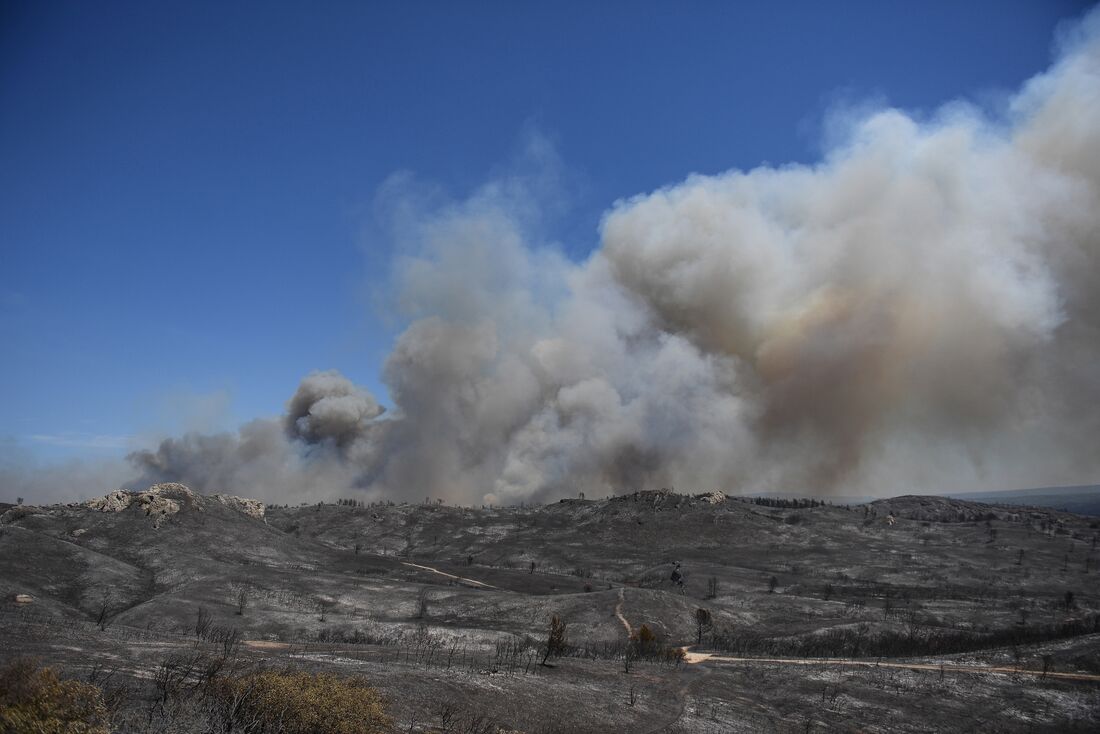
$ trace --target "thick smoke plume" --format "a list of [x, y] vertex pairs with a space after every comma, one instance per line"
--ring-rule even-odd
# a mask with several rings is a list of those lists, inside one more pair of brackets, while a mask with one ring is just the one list
[[367, 422], [381, 414], [383, 409], [372, 396], [335, 371], [313, 373], [303, 379], [287, 406], [286, 427], [289, 436], [309, 444], [331, 442], [334, 446], [347, 447], [367, 433]]
[[135, 484], [171, 478], [208, 490], [287, 498], [361, 490], [372, 496], [510, 502], [583, 492], [593, 495], [667, 486], [690, 490], [872, 493], [957, 490], [1096, 481], [1100, 473], [1100, 69], [1100, 16], [1092, 14], [1049, 72], [1036, 77], [996, 114], [953, 103], [927, 120], [890, 108], [857, 119], [821, 163], [703, 176], [616, 204], [603, 220], [601, 246], [585, 263], [571, 263], [538, 237], [539, 190], [552, 189], [557, 172], [545, 149], [535, 147], [543, 174], [497, 180], [463, 202], [424, 208], [401, 181], [386, 192], [397, 207], [404, 256], [395, 268], [395, 299], [410, 321], [385, 365], [385, 377], [395, 408], [384, 416], [376, 400], [333, 371], [306, 376], [281, 420], [254, 421], [232, 436], [185, 436], [131, 457], [143, 474]]

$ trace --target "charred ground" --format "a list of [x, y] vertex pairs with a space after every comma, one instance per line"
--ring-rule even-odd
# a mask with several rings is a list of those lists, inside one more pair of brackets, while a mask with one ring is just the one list
[[[785, 500], [751, 500], [660, 491], [531, 507], [458, 508], [437, 504], [343, 503], [281, 507], [196, 495], [180, 485], [162, 485], [147, 492], [89, 504], [9, 508], [0, 519], [0, 592], [4, 593], [2, 658], [32, 655], [74, 677], [109, 680], [118, 730], [203, 730], [190, 690], [202, 659], [239, 667], [285, 666], [365, 675], [382, 691], [401, 730], [424, 731], [701, 731], [1094, 730], [1100, 723], [1100, 521], [1053, 510], [911, 496], [852, 506]], [[555, 615], [567, 623], [566, 647], [552, 667], [541, 666], [549, 621]], [[714, 657], [698, 662], [680, 661], [676, 648], [687, 646]], [[168, 696], [165, 665], [186, 673]], [[682, 589], [668, 579], [677, 562], [684, 578]]]

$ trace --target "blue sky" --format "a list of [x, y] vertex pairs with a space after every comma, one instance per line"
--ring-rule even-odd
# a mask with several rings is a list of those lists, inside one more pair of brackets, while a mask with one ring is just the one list
[[337, 368], [387, 400], [378, 373], [400, 325], [377, 306], [394, 252], [375, 215], [378, 187], [401, 170], [461, 198], [512, 159], [533, 129], [553, 142], [569, 176], [569, 207], [551, 220], [548, 233], [575, 260], [597, 246], [600, 215], [616, 200], [676, 182], [691, 173], [818, 160], [829, 110], [866, 100], [921, 111], [960, 97], [989, 105], [1049, 64], [1059, 23], [1080, 16], [1090, 4], [1056, 0], [881, 2], [596, 3], [438, 2], [377, 3], [7, 2], [0, 9], [0, 344], [0, 442], [42, 459], [124, 454], [132, 436], [229, 427], [251, 417], [277, 414], [301, 377], [312, 369]]

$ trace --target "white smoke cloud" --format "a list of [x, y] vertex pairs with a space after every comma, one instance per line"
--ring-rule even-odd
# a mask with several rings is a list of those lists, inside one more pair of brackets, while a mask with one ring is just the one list
[[515, 502], [583, 491], [591, 495], [665, 486], [691, 490], [891, 493], [1091, 482], [1098, 476], [1100, 365], [1100, 13], [1080, 24], [1051, 70], [1031, 81], [997, 114], [955, 102], [926, 120], [893, 108], [859, 115], [820, 163], [702, 176], [615, 204], [603, 219], [601, 245], [585, 263], [571, 263], [541, 236], [540, 202], [557, 186], [562, 170], [548, 147], [535, 137], [526, 171], [501, 177], [460, 202], [449, 202], [398, 176], [382, 192], [402, 253], [393, 270], [393, 301], [409, 323], [386, 362], [384, 376], [396, 408], [385, 416], [372, 396], [333, 371], [306, 376], [281, 420], [255, 421], [231, 436], [185, 436], [133, 457], [145, 480], [174, 479], [205, 489], [279, 498], [333, 496], [355, 490], [398, 498], [442, 497], [459, 502]]

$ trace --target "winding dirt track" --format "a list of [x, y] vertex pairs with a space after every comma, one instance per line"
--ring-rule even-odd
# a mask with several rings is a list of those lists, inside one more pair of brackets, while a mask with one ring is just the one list
[[952, 673], [1027, 675], [1064, 680], [1092, 682], [1100, 682], [1100, 675], [1049, 671], [1045, 673], [1041, 670], [1009, 667], [945, 664], [890, 662], [839, 658], [835, 659], [805, 658], [761, 658], [729, 657], [688, 651], [685, 647], [685, 663], [696, 664], [707, 662], [722, 663], [762, 663], [809, 666], [814, 665], [902, 669]]
[[[686, 712], [692, 689], [713, 672], [712, 664], [774, 664], [785, 665], [887, 668], [950, 673], [1020, 675], [1027, 675], [1063, 680], [1100, 683], [1100, 675], [1080, 673], [1071, 673], [1007, 667], [970, 665], [891, 662], [837, 658], [833, 659], [807, 658], [752, 658], [723, 656], [692, 651], [690, 646], [684, 646], [684, 662], [690, 666], [686, 671], [695, 671], [699, 673], [677, 690], [676, 695], [679, 702], [679, 710], [670, 720], [647, 730], [646, 734], [655, 734], [666, 731], [679, 722]], [[623, 626], [629, 637], [633, 637], [633, 629], [623, 612], [625, 599], [624, 588], [620, 587], [614, 614]]]
[[401, 562], [403, 565], [427, 571], [482, 588], [494, 589], [498, 589], [498, 587], [479, 581], [444, 572], [432, 567], [422, 565], [409, 562]]
[[[643, 732], [643, 734], [657, 734], [668, 730], [682, 719], [686, 712], [689, 700], [694, 688], [713, 672], [712, 668], [702, 665], [692, 668], [685, 668], [680, 675], [689, 678], [673, 693], [678, 703], [678, 708], [674, 715], [667, 721], [657, 724]], [[633, 638], [634, 634], [633, 628], [623, 613], [623, 608], [625, 601], [625, 587], [619, 587], [618, 600], [614, 610], [614, 615], [622, 625], [629, 638]]]
[[615, 608], [614, 613], [626, 631], [628, 638], [632, 638], [634, 634], [633, 629], [628, 621], [623, 614], [623, 608], [625, 597], [624, 588], [620, 586], [618, 593], [618, 601]]

